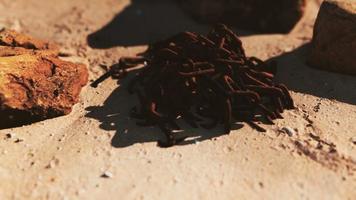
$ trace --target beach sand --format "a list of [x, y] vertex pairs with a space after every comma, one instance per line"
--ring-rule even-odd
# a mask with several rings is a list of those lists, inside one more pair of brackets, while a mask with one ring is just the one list
[[[245, 124], [235, 125], [243, 127], [222, 136], [219, 128], [209, 131], [185, 127], [187, 133], [193, 136], [186, 143], [166, 149], [157, 147], [156, 140], [165, 138], [158, 128], [136, 127], [135, 120], [128, 117], [129, 109], [138, 103], [135, 96], [130, 96], [125, 89], [128, 80], [122, 80], [120, 87], [115, 80], [108, 80], [95, 89], [88, 86], [83, 89], [80, 100], [71, 114], [21, 127], [0, 130], [0, 199], [213, 199], [356, 199], [356, 77], [316, 70], [306, 65], [313, 26], [319, 7], [318, 1], [309, 0], [304, 17], [290, 34], [258, 34], [238, 30], [248, 55], [267, 59], [277, 59], [278, 65], [277, 81], [286, 84], [290, 89], [297, 108], [283, 113], [284, 119], [277, 120], [274, 125], [261, 125], [267, 129], [267, 133], [260, 133]], [[113, 64], [122, 56], [134, 55], [144, 50], [147, 44], [185, 30], [207, 33], [209, 26], [196, 23], [187, 16], [171, 1], [156, 0], [152, 1], [132, 0], [92, 0], [1, 0], [0, 5], [0, 25], [12, 28], [39, 38], [55, 41], [63, 47], [64, 51], [73, 56], [66, 59], [87, 64], [90, 72], [90, 81], [104, 73], [103, 67]]]

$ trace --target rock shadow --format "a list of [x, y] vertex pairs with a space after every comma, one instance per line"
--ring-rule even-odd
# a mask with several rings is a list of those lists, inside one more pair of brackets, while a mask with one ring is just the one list
[[43, 118], [36, 116], [31, 115], [29, 112], [20, 111], [16, 110], [7, 110], [3, 111], [0, 111], [0, 130], [3, 129], [13, 128], [27, 125], [38, 122], [44, 120]]
[[286, 84], [290, 90], [297, 92], [304, 93], [323, 98], [331, 99], [350, 104], [356, 105], [356, 77], [317, 69], [308, 66], [307, 61], [310, 48], [310, 42], [298, 48], [291, 52], [283, 54], [272, 59], [278, 61], [278, 71], [276, 79], [279, 82]]
[[[146, 45], [171, 36], [180, 32], [188, 30], [199, 33], [205, 33], [209, 31], [210, 26], [197, 23], [180, 8], [174, 0], [132, 0], [130, 5], [127, 6], [124, 10], [119, 13], [107, 24], [98, 30], [92, 33], [87, 37], [87, 41], [90, 47], [100, 49], [105, 49], [118, 46], [131, 46]], [[240, 35], [245, 35], [249, 32], [243, 31], [236, 31]]]

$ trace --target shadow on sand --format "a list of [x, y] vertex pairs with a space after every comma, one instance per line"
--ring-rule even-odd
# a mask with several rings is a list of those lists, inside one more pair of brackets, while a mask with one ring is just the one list
[[309, 54], [310, 44], [306, 44], [290, 52], [271, 59], [278, 61], [278, 71], [276, 80], [287, 85], [289, 89], [293, 91], [312, 95], [317, 97], [331, 99], [350, 104], [356, 105], [356, 76], [350, 76], [337, 73], [324, 71], [309, 67], [307, 64], [307, 58]]
[[0, 130], [3, 129], [13, 128], [27, 125], [41, 121], [42, 119], [39, 117], [34, 116], [29, 113], [21, 111], [11, 110], [7, 110], [9, 111], [0, 111]]
[[[136, 125], [137, 120], [129, 117], [130, 109], [139, 104], [136, 96], [128, 93], [126, 89], [127, 82], [129, 81], [130, 77], [128, 77], [120, 82], [122, 84], [111, 93], [102, 106], [93, 106], [86, 109], [88, 112], [87, 117], [95, 119], [101, 122], [100, 128], [109, 131], [116, 131], [111, 143], [113, 147], [127, 147], [136, 143], [155, 142], [159, 140], [165, 141], [165, 137], [161, 130], [155, 127], [141, 127]], [[182, 121], [177, 122], [184, 132], [177, 134], [177, 139], [186, 136], [190, 137], [186, 140], [178, 145], [184, 145], [191, 144], [195, 142], [210, 139], [222, 135], [223, 130], [221, 126], [211, 130], [202, 129], [198, 128], [194, 129]], [[233, 128], [237, 129], [242, 127], [242, 124], [237, 123]]]
[[[356, 104], [356, 77], [318, 70], [309, 67], [305, 64], [308, 52], [309, 44], [301, 46], [296, 50], [271, 59], [278, 61], [278, 71], [276, 81], [286, 84], [292, 91], [309, 94], [314, 96], [331, 99], [350, 104]], [[101, 122], [100, 127], [105, 130], [115, 130], [116, 133], [111, 142], [113, 147], [126, 147], [138, 143], [152, 142], [165, 139], [163, 134], [159, 129], [151, 127], [137, 127], [135, 119], [129, 119], [129, 115], [130, 109], [134, 106], [139, 104], [135, 95], [129, 95], [125, 88], [130, 77], [129, 77], [121, 81], [121, 86], [114, 90], [104, 103], [103, 106], [95, 106], [87, 108], [88, 114], [85, 116], [96, 119]], [[222, 135], [222, 129], [217, 128], [209, 131], [200, 128], [194, 129], [183, 123], [178, 123], [184, 131], [179, 137], [189, 135], [192, 139], [180, 144], [183, 145], [190, 144], [196, 141], [201, 141], [213, 138]], [[237, 129], [244, 125], [238, 123], [234, 128]]]
[[[133, 0], [123, 11], [118, 14], [106, 25], [99, 30], [89, 35], [87, 39], [90, 46], [93, 48], [105, 49], [117, 46], [128, 46], [145, 45], [170, 36], [182, 31], [188, 30], [200, 33], [205, 33], [209, 30], [208, 26], [198, 24], [188, 17], [176, 4], [173, 0], [154, 0], [150, 1], [140, 0]], [[287, 85], [292, 91], [304, 93], [323, 98], [334, 99], [341, 102], [352, 104], [356, 104], [356, 77], [318, 70], [311, 68], [306, 65], [309, 43], [298, 48], [291, 52], [272, 58], [278, 62], [278, 71], [276, 80]], [[130, 109], [139, 104], [137, 100], [136, 96], [127, 94], [126, 86], [130, 76], [120, 82], [121, 86], [114, 90], [104, 103], [103, 106], [95, 106], [87, 108], [88, 113], [86, 116], [97, 120], [101, 122], [100, 127], [105, 130], [117, 131], [111, 142], [112, 146], [117, 147], [126, 147], [136, 143], [153, 142], [166, 139], [158, 128], [152, 127], [140, 127], [136, 125], [136, 119], [129, 119]], [[185, 131], [179, 134], [178, 138], [189, 135], [193, 139], [186, 141], [183, 145], [220, 136], [223, 131], [219, 128], [208, 131], [204, 129], [194, 129], [185, 124], [179, 122], [180, 127]], [[253, 33], [234, 30], [240, 35], [249, 35]], [[243, 124], [236, 124], [236, 128], [241, 128]]]
[[[88, 36], [87, 40], [90, 47], [100, 49], [105, 49], [117, 46], [132, 46], [145, 45], [166, 38], [183, 31], [188, 30], [200, 33], [205, 33], [209, 30], [209, 26], [197, 23], [182, 11], [174, 0], [132, 0], [130, 5], [127, 6], [124, 10], [119, 13], [107, 24], [100, 29]], [[245, 35], [249, 32], [243, 31], [236, 31], [240, 35]]]

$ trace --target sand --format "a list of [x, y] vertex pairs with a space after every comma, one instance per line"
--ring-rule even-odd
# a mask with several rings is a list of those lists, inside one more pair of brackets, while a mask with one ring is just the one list
[[[0, 199], [225, 199], [356, 199], [356, 77], [349, 76], [312, 69], [305, 64], [308, 54], [313, 25], [318, 9], [318, 1], [309, 0], [307, 13], [293, 31], [286, 35], [274, 34], [266, 35], [256, 34], [246, 31], [238, 31], [248, 54], [267, 59], [277, 59], [279, 64], [277, 80], [287, 85], [291, 90], [298, 109], [284, 112], [282, 120], [277, 120], [275, 125], [264, 127], [269, 131], [260, 133], [245, 125], [227, 135], [220, 135], [221, 129], [209, 131], [186, 127], [188, 133], [194, 137], [184, 144], [166, 149], [157, 147], [156, 140], [164, 138], [158, 128], [143, 128], [135, 126], [135, 120], [128, 118], [128, 111], [138, 101], [125, 91], [126, 79], [119, 88], [113, 80], [106, 81], [96, 89], [85, 87], [80, 100], [70, 115], [40, 122], [22, 127], [0, 130]], [[190, 30], [205, 33], [210, 26], [198, 24], [190, 19], [171, 1], [158, 0], [152, 1], [135, 0], [131, 3], [127, 0], [60, 0], [1, 0], [0, 5], [0, 24], [43, 39], [53, 40], [61, 45], [72, 61], [84, 62], [89, 66], [91, 81], [103, 73], [103, 67], [116, 62], [120, 56], [129, 56], [144, 50], [148, 43], [184, 30]]]

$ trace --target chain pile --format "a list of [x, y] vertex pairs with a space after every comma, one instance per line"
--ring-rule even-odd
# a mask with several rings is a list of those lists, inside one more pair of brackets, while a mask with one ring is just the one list
[[284, 109], [294, 109], [293, 101], [286, 86], [282, 84], [277, 84], [273, 82], [274, 75], [276, 71], [276, 62], [266, 63], [255, 57], [246, 57], [241, 41], [236, 34], [224, 25], [219, 24], [206, 36], [189, 32], [183, 32], [172, 37], [149, 46], [148, 50], [137, 57], [123, 58], [106, 73], [91, 85], [95, 87], [108, 77], [119, 78], [124, 78], [131, 69], [143, 64], [144, 66], [129, 83], [128, 88], [129, 92], [138, 96], [140, 103], [140, 107], [134, 107], [131, 111], [131, 116], [142, 121], [136, 123], [142, 126], [157, 126], [166, 134], [167, 142], [159, 142], [159, 146], [168, 147], [183, 141], [185, 138], [176, 139], [175, 134], [181, 128], [176, 124], [177, 119], [181, 118], [194, 128], [200, 127], [211, 129], [222, 123], [225, 133], [230, 133], [232, 122], [242, 121], [259, 131], [266, 131], [255, 122], [260, 121], [272, 125], [275, 118], [282, 118], [281, 114]]

